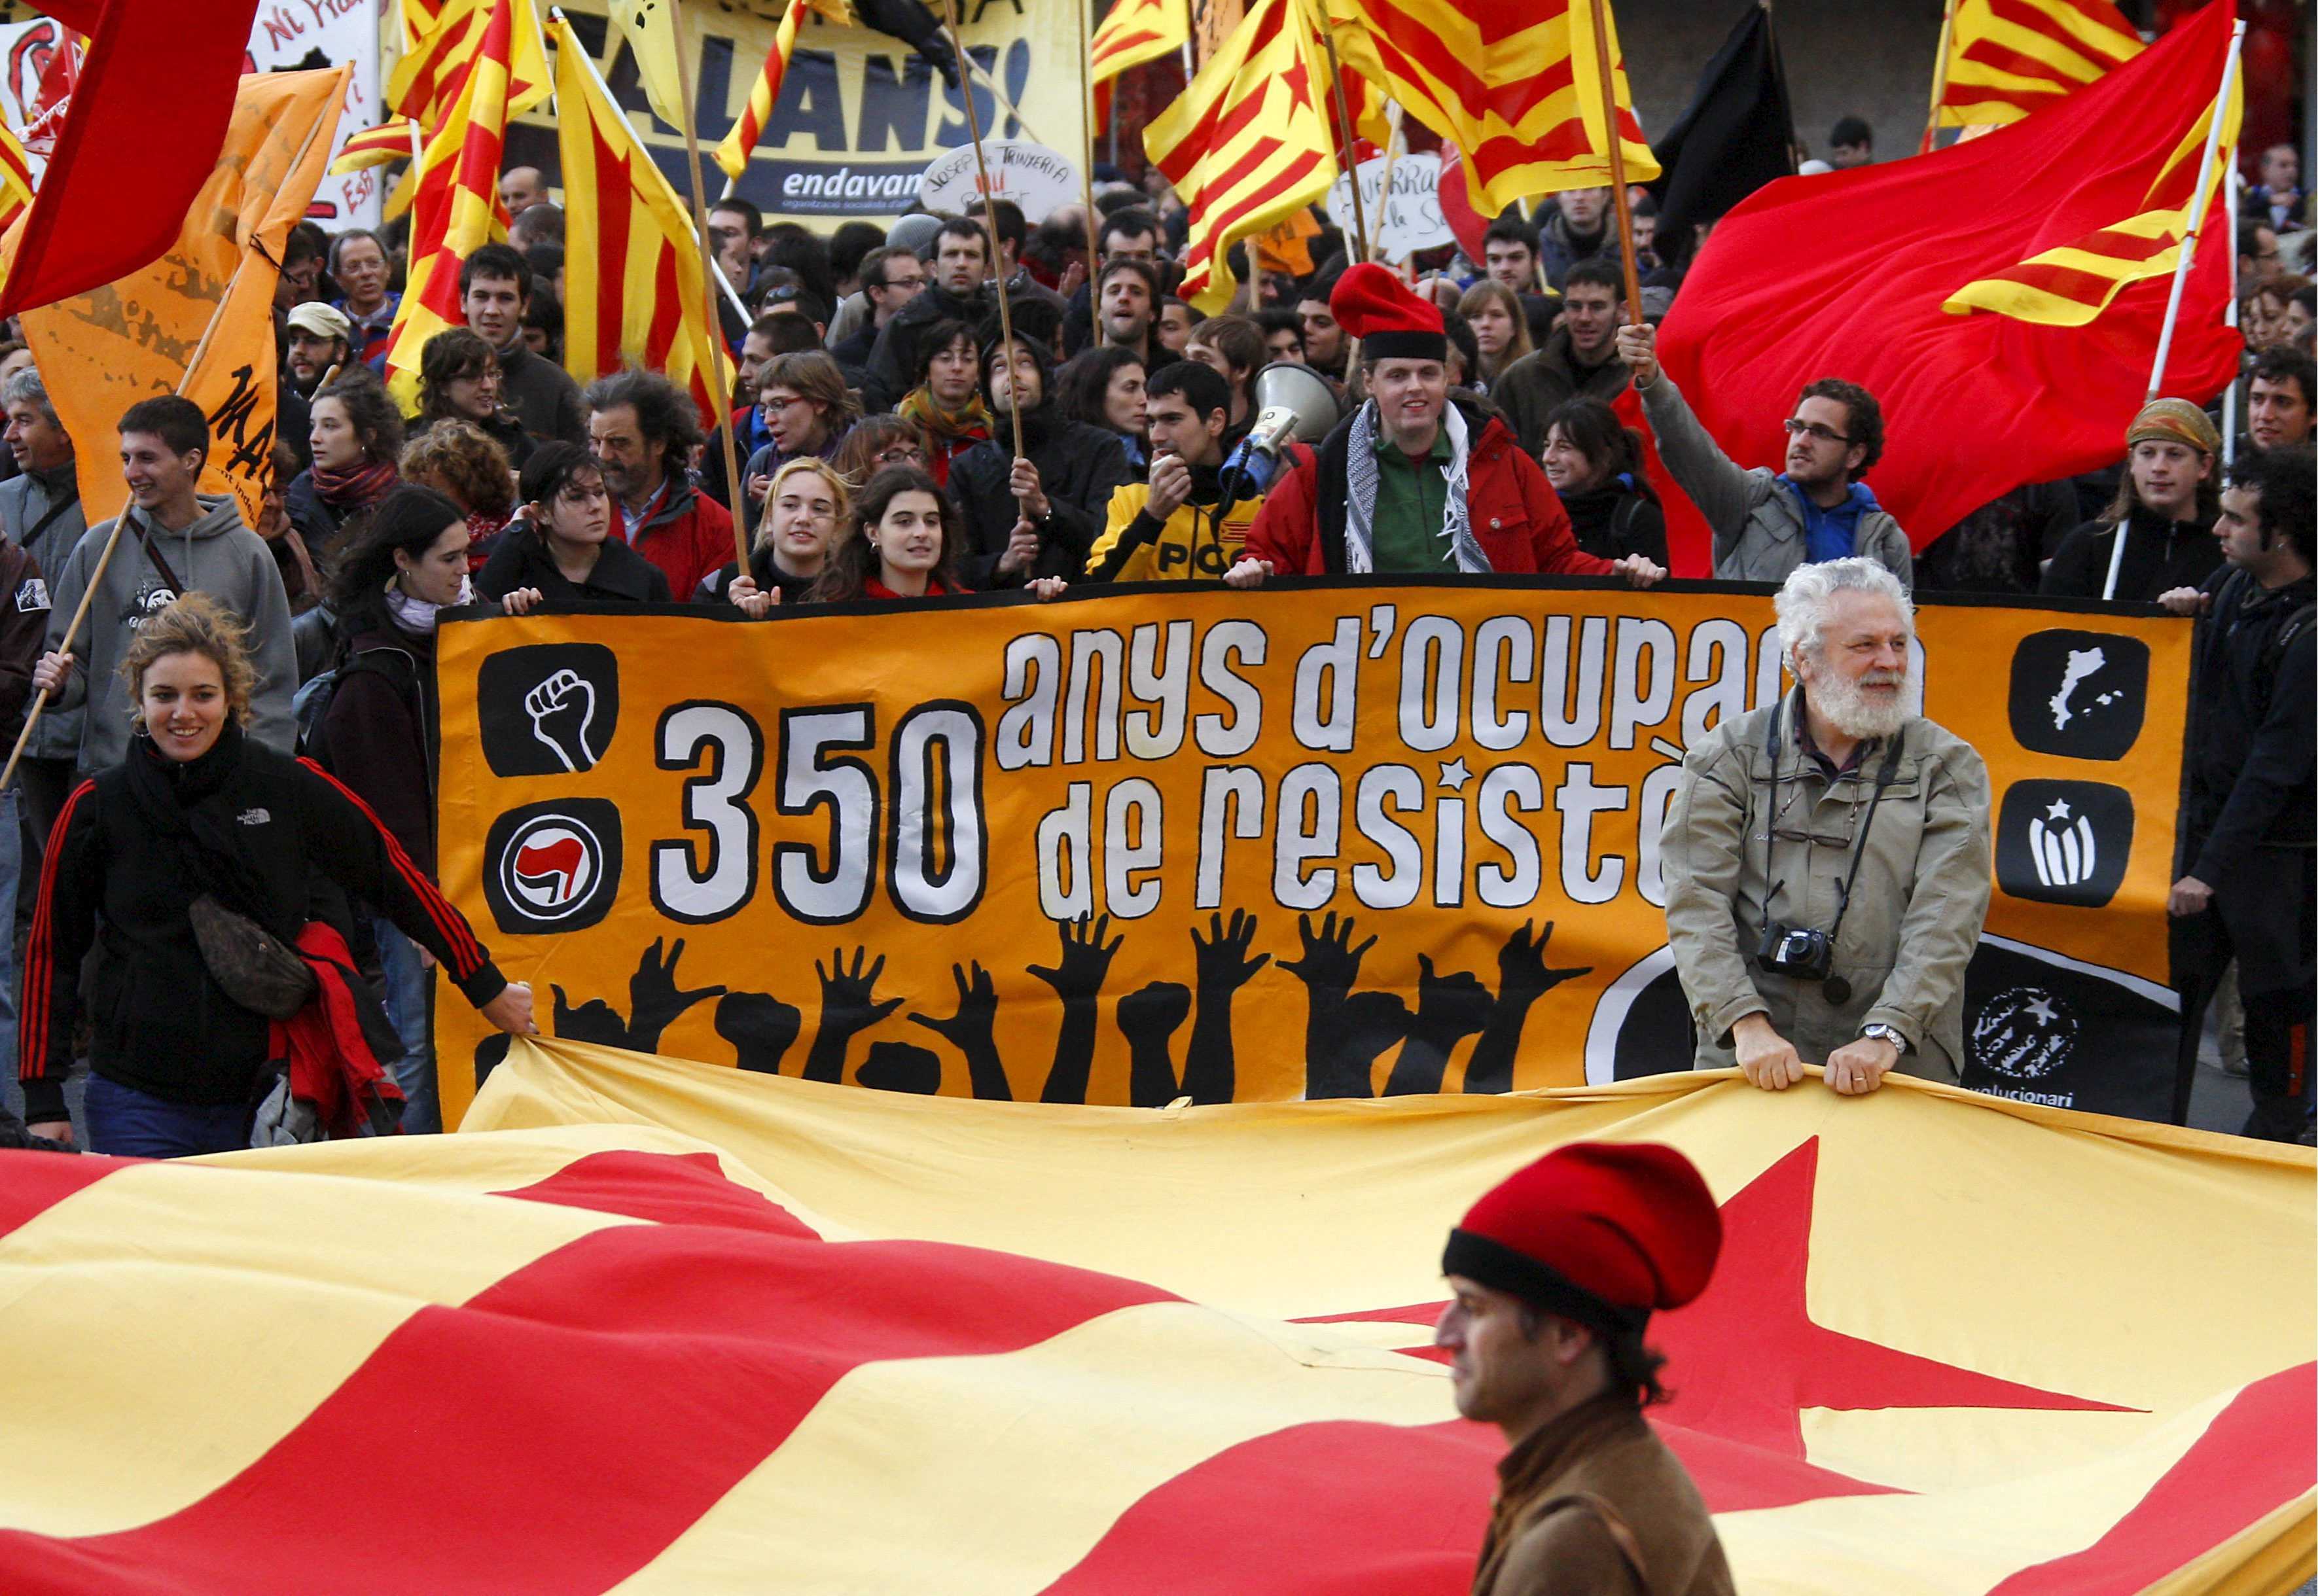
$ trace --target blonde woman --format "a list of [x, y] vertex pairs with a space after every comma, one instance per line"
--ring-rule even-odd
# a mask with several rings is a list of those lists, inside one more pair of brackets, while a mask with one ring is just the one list
[[[488, 1020], [511, 1035], [533, 1031], [530, 989], [504, 980], [470, 926], [359, 799], [313, 765], [274, 752], [244, 734], [255, 678], [242, 624], [204, 594], [192, 593], [145, 620], [120, 667], [134, 706], [134, 735], [125, 759], [74, 789], [58, 815], [46, 859], [23, 973], [20, 1028], [27, 1120], [34, 1134], [70, 1143], [62, 1085], [70, 1069], [83, 961], [94, 946], [91, 1073], [85, 1107], [92, 1151], [129, 1156], [167, 1157], [221, 1152], [249, 1144], [254, 1100], [269, 1067], [293, 1040], [329, 1048], [345, 1062], [333, 1075], [379, 1084], [385, 1067], [363, 1041], [323, 1018], [359, 994], [344, 925], [308, 917], [314, 889], [325, 877], [348, 897], [371, 904], [433, 956]], [[283, 1020], [251, 1007], [247, 962], [226, 963], [195, 934], [195, 916], [220, 907], [297, 952], [317, 982], [303, 1009]]]
[[763, 618], [775, 605], [798, 603], [822, 574], [829, 552], [842, 534], [850, 509], [850, 494], [845, 480], [830, 462], [810, 456], [783, 464], [771, 477], [751, 547], [750, 570], [743, 575], [731, 563], [704, 580], [695, 596], [696, 603], [725, 598], [753, 618]]
[[1533, 347], [1523, 307], [1514, 291], [1495, 280], [1482, 280], [1465, 291], [1456, 308], [1471, 329], [1480, 354], [1480, 367], [1468, 385], [1486, 394], [1513, 362], [1531, 353]]

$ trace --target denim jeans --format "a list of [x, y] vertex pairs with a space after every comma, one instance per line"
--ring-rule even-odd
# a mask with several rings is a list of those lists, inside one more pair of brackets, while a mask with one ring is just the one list
[[96, 1074], [89, 1078], [85, 1102], [91, 1152], [119, 1156], [168, 1158], [247, 1149], [249, 1145], [252, 1106], [247, 1103], [212, 1106], [174, 1103]]
[[435, 972], [421, 962], [421, 950], [390, 921], [379, 917], [372, 921], [385, 986], [385, 1009], [404, 1051], [400, 1059], [392, 1063], [391, 1071], [406, 1099], [400, 1125], [406, 1134], [433, 1134], [442, 1129], [431, 1030], [430, 996]]

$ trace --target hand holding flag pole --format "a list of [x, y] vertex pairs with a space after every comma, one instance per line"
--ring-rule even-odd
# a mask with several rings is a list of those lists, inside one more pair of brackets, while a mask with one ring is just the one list
[[[690, 194], [704, 268], [702, 286], [702, 336], [711, 342], [706, 365], [713, 394], [719, 364], [714, 346], [721, 339], [715, 290], [721, 273], [708, 225], [701, 157], [681, 11], [681, 0], [669, 0], [670, 28], [674, 35], [680, 120], [687, 152]], [[733, 484], [737, 498], [742, 503], [741, 466], [732, 429], [731, 395], [715, 395], [716, 421], [728, 483]], [[750, 570], [750, 528], [746, 515], [734, 515], [732, 522], [738, 571], [744, 576]]]
[[[2210, 207], [2208, 197], [2224, 128], [2232, 104], [2245, 26], [2242, 17], [2234, 22], [2218, 94], [2214, 101], [2197, 179], [2184, 217], [2184, 231], [2170, 286], [2169, 299], [2145, 394], [2145, 403], [2159, 398], [2188, 280], [2194, 260], [2197, 240]], [[2130, 517], [2118, 521], [2102, 593], [2103, 601], [2114, 601], [2130, 526]]]

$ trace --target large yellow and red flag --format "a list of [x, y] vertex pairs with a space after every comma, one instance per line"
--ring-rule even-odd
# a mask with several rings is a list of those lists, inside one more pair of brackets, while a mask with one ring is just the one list
[[[410, 121], [418, 122], [422, 143], [447, 120], [485, 43], [495, 0], [444, 0], [439, 8], [416, 14], [406, 8], [402, 25], [411, 35], [382, 95], [389, 120], [348, 138], [331, 165], [331, 173], [338, 175], [412, 156]], [[518, 115], [546, 100], [552, 87], [536, 12], [526, 5], [516, 16], [508, 58], [508, 115]], [[397, 191], [403, 205], [409, 203], [407, 188]], [[400, 207], [391, 204], [390, 214], [399, 214]]]
[[2144, 46], [2131, 24], [2110, 0], [1951, 0], [1941, 94], [1934, 108], [1934, 126], [1993, 125], [2011, 122], [2068, 96], [2140, 53]]
[[13, 130], [0, 122], [0, 229], [9, 226], [32, 202], [34, 184], [26, 150]]
[[582, 384], [627, 363], [660, 372], [693, 395], [707, 425], [714, 426], [734, 377], [717, 328], [704, 323], [703, 262], [696, 231], [669, 182], [636, 139], [565, 18], [554, 22], [560, 153], [566, 201], [565, 365]]
[[440, 331], [464, 325], [458, 282], [464, 262], [474, 250], [503, 233], [499, 183], [509, 105], [511, 57], [514, 40], [523, 24], [537, 25], [529, 0], [490, 0], [489, 22], [455, 101], [441, 126], [427, 141], [414, 174], [417, 182], [406, 290], [396, 312], [386, 352], [389, 388], [407, 410], [415, 409], [418, 367], [425, 344]]
[[1685, 1073], [1568, 1093], [1137, 1110], [930, 1100], [586, 1047], [521, 1042], [492, 1078], [465, 1134], [384, 1138], [169, 1162], [0, 1152], [0, 1333], [28, 1352], [0, 1366], [13, 1444], [0, 1454], [0, 1540], [22, 1596], [103, 1590], [537, 1592], [1338, 1592], [1450, 1596], [1468, 1587], [1504, 1440], [1455, 1416], [1446, 1369], [1429, 1346], [1445, 1233], [1483, 1189], [1552, 1145], [1580, 1138], [1669, 1143], [1696, 1162], [1721, 1204], [1727, 1240], [1708, 1293], [1650, 1326], [1676, 1397], [1650, 1417], [1695, 1478], [1749, 1596], [2285, 1591], [2313, 1571], [2314, 1163], [2309, 1152], [2005, 1103], [1899, 1080], [1864, 1100]]
[[1114, 78], [1130, 67], [1178, 52], [1190, 41], [1190, 13], [1187, 0], [1117, 0], [1090, 39], [1090, 66], [1097, 123], [1109, 122]]
[[1587, 0], [1505, 0], [1476, 5], [1451, 0], [1325, 0], [1344, 65], [1383, 87], [1384, 94], [1464, 152], [1469, 193], [1475, 208], [1494, 216], [1524, 197], [1610, 184], [1610, 129], [1613, 116], [1627, 183], [1648, 183], [1660, 173], [1634, 113], [1613, 17], [1603, 7], [1612, 68], [1610, 101], [1603, 95], [1593, 11]]
[[1265, 231], [1295, 211], [1324, 197], [1338, 171], [1323, 102], [1327, 93], [1325, 67], [1313, 58], [1316, 19], [1306, 0], [1258, 0], [1241, 24], [1199, 70], [1183, 96], [1145, 130], [1146, 150], [1166, 175], [1190, 211], [1190, 234], [1180, 294], [1208, 315], [1227, 307], [1238, 284], [1225, 258], [1233, 242]]
[[811, 9], [810, 0], [789, 0], [740, 119], [712, 153], [718, 166], [736, 181], [745, 173], [762, 131], [771, 120], [805, 13]]

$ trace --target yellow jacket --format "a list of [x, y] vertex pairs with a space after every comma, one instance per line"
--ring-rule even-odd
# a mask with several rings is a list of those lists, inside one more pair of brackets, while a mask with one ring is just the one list
[[1147, 514], [1148, 484], [1132, 481], [1115, 489], [1109, 503], [1106, 526], [1092, 546], [1085, 568], [1088, 578], [1098, 580], [1137, 581], [1176, 579], [1220, 579], [1238, 559], [1248, 531], [1262, 505], [1260, 496], [1234, 503], [1218, 529], [1214, 507], [1186, 502], [1162, 524]]

